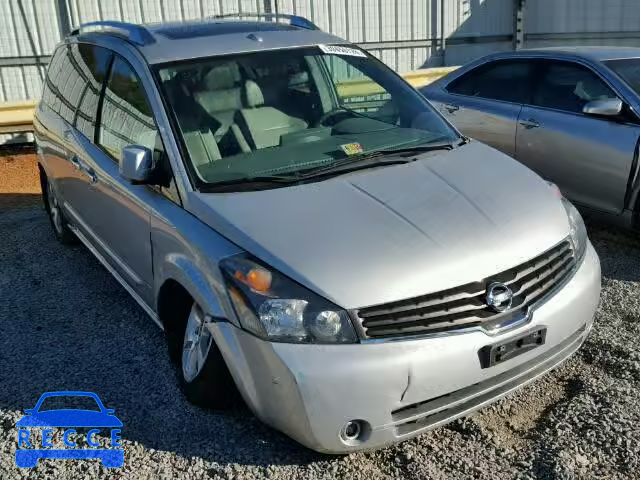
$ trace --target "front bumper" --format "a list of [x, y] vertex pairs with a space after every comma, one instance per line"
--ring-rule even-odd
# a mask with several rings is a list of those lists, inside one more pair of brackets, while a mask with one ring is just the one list
[[[596, 253], [590, 243], [583, 261], [570, 281], [552, 297], [534, 311], [528, 323], [496, 336], [479, 331], [408, 340], [348, 345], [307, 345], [266, 342], [226, 323], [217, 323], [213, 328], [215, 338], [246, 401], [258, 417], [311, 449], [328, 453], [344, 453], [364, 449], [374, 449], [407, 439], [485, 406], [552, 369], [576, 351], [588, 335], [599, 300], [600, 288], [600, 264]], [[477, 351], [484, 346], [499, 343], [542, 326], [547, 327], [546, 344], [491, 368], [481, 369]], [[364, 420], [369, 427], [359, 441], [345, 443], [339, 435], [346, 421]]]

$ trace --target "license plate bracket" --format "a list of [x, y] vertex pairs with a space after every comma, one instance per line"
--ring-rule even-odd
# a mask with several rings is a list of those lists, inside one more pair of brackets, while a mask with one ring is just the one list
[[481, 368], [488, 368], [508, 360], [525, 353], [545, 343], [547, 330], [546, 327], [541, 327], [519, 336], [512, 338], [505, 342], [499, 344], [483, 346], [478, 352]]

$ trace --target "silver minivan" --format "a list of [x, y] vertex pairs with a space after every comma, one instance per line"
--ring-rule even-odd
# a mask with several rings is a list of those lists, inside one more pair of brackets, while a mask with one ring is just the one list
[[62, 42], [53, 55], [34, 122], [44, 202], [57, 238], [65, 243], [81, 240], [165, 332], [170, 357], [175, 363], [183, 392], [195, 404], [218, 408], [244, 401], [259, 418], [310, 448], [330, 454], [377, 448], [412, 437], [488, 404], [550, 370], [575, 352], [589, 334], [600, 291], [600, 266], [579, 214], [555, 187], [504, 154], [460, 135], [417, 91], [366, 51], [319, 30], [303, 18], [270, 15], [269, 21], [224, 19], [143, 26], [109, 21], [83, 25]]

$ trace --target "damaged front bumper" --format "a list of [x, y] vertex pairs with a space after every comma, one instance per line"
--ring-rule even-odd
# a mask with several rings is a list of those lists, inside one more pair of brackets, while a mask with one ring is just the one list
[[[266, 342], [226, 323], [215, 324], [214, 334], [243, 397], [258, 417], [311, 449], [327, 453], [346, 453], [357, 450], [378, 448], [407, 439], [485, 406], [555, 367], [578, 349], [589, 333], [600, 295], [600, 269], [598, 257], [589, 243], [585, 257], [572, 279], [556, 294], [533, 312], [528, 323], [494, 337], [479, 331], [417, 339], [348, 345], [309, 345]], [[545, 344], [489, 368], [481, 368], [478, 352], [483, 347], [504, 342], [540, 328], [546, 328]], [[356, 419], [361, 427], [358, 438], [345, 438], [344, 426]]]

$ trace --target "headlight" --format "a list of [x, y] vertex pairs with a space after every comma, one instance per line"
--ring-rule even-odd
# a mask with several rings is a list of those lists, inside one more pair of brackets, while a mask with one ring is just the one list
[[342, 309], [271, 268], [263, 265], [245, 255], [240, 255], [221, 260], [220, 267], [225, 277], [230, 298], [243, 328], [262, 338], [274, 341], [297, 343], [355, 343], [357, 338], [348, 314]]
[[583, 220], [577, 209], [567, 199], [563, 197], [562, 202], [567, 214], [570, 226], [570, 235], [576, 257], [576, 261], [580, 262], [585, 253], [588, 239], [586, 228]]

